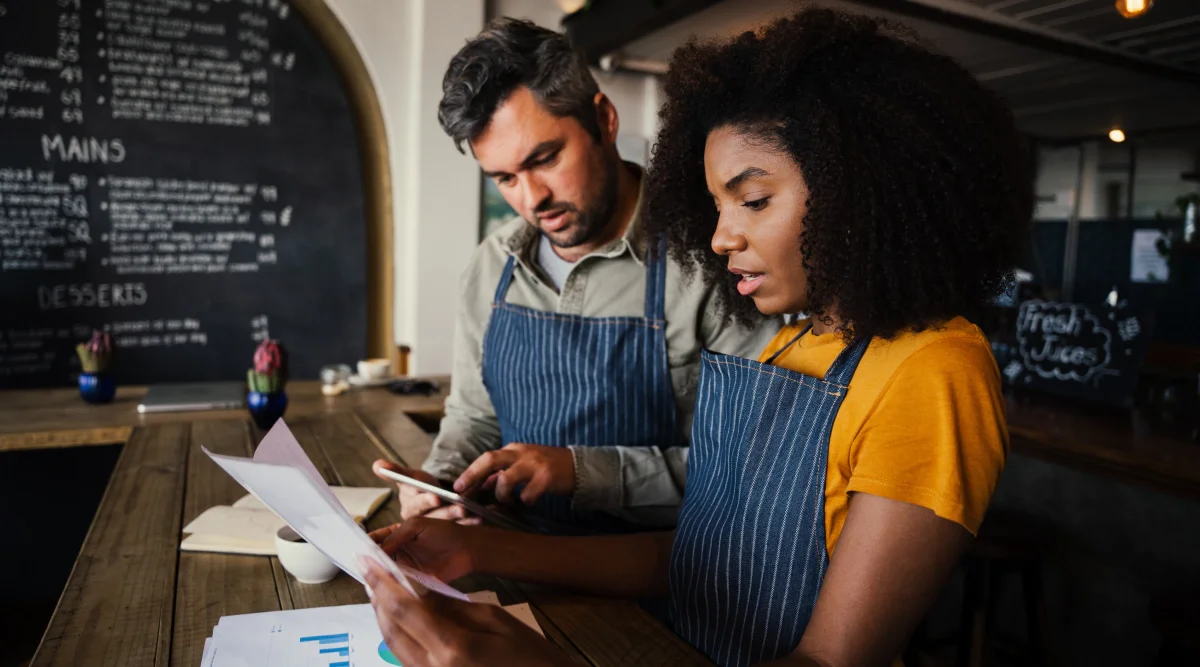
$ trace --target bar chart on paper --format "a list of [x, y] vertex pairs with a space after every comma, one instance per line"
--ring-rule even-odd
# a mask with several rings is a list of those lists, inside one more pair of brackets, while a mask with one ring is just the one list
[[370, 605], [354, 605], [341, 607], [274, 612], [223, 617], [215, 628], [203, 667], [403, 667], [385, 645]]
[[307, 665], [311, 667], [351, 667], [350, 654], [350, 633], [342, 633], [301, 637], [298, 641], [302, 644], [311, 643], [316, 649], [316, 655], [308, 660]]

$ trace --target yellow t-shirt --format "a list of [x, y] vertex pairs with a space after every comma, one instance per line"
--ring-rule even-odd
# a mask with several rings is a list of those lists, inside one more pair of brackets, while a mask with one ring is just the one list
[[[825, 491], [825, 523], [827, 551], [832, 555], [845, 522], [852, 492], [861, 492], [922, 506], [976, 534], [1006, 459], [1009, 442], [999, 372], [986, 337], [979, 328], [959, 316], [938, 328], [916, 333], [903, 333], [890, 340], [874, 339], [863, 356], [834, 422], [830, 438]], [[815, 377], [823, 377], [846, 344], [835, 334], [816, 335], [809, 331], [775, 360], [775, 365]], [[802, 331], [806, 322], [785, 327], [768, 345], [759, 359], [765, 361]]]

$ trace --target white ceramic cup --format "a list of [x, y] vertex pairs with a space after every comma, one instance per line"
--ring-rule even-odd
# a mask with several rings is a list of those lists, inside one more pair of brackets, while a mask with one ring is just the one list
[[390, 360], [381, 358], [374, 358], [360, 361], [356, 364], [359, 376], [368, 380], [377, 380], [389, 377], [391, 374], [391, 365]]
[[332, 580], [337, 574], [339, 570], [336, 564], [305, 540], [289, 526], [284, 526], [276, 532], [275, 543], [279, 560], [283, 567], [300, 582], [306, 584], [319, 584]]

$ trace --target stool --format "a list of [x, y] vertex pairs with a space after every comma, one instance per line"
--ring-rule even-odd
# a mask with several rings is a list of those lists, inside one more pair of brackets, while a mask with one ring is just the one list
[[[948, 645], [957, 645], [956, 667], [984, 667], [988, 650], [1017, 657], [1021, 663], [1048, 667], [1052, 664], [1046, 628], [1046, 610], [1041, 573], [1046, 531], [1035, 516], [993, 509], [988, 515], [964, 560], [966, 573], [960, 627], [952, 636], [934, 639], [924, 637], [919, 629], [904, 656], [906, 667], [921, 665], [920, 651]], [[998, 588], [1001, 578], [1013, 573], [1020, 577], [1026, 618], [1027, 646], [1019, 648], [1008, 642], [998, 641], [992, 632]]]
[[1155, 663], [1156, 667], [1200, 664], [1200, 590], [1192, 590], [1184, 593], [1159, 596], [1153, 599], [1150, 606], [1150, 620], [1155, 627], [1164, 637]]

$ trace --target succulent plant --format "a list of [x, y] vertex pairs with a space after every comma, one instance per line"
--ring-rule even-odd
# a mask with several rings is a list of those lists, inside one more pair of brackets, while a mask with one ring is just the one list
[[277, 393], [283, 390], [286, 380], [286, 352], [277, 340], [266, 339], [260, 344], [254, 353], [253, 368], [248, 370], [248, 386], [253, 391], [261, 393]]
[[106, 372], [109, 368], [114, 352], [114, 347], [111, 335], [94, 329], [92, 336], [88, 342], [77, 344], [76, 351], [85, 373], [98, 374]]

